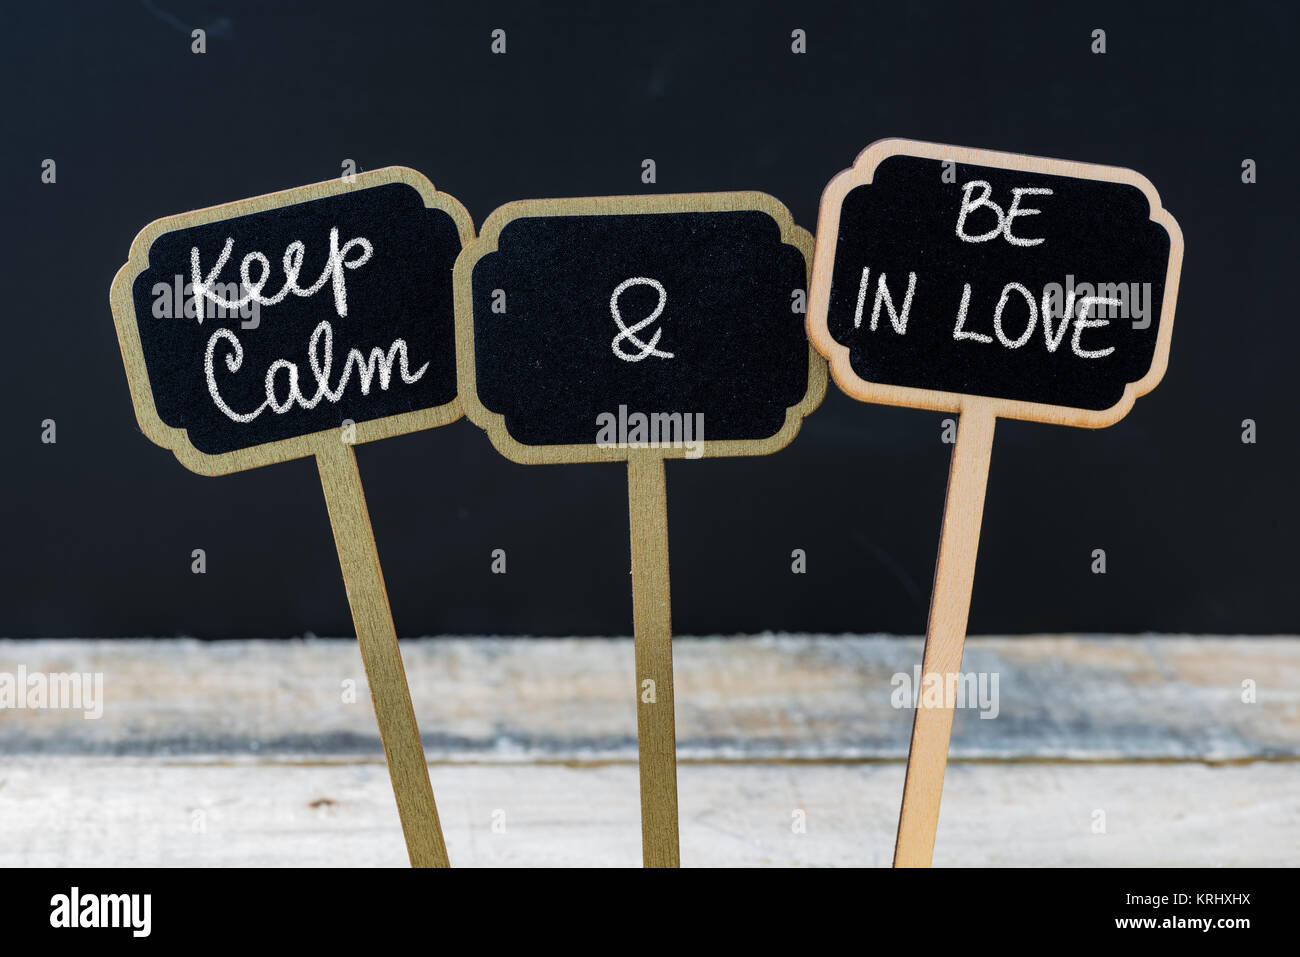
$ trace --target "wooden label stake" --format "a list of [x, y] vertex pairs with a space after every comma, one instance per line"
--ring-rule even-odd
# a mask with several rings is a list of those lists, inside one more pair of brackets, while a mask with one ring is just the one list
[[1113, 424], [1160, 381], [1166, 369], [1183, 251], [1182, 233], [1149, 181], [1133, 170], [899, 139], [876, 141], [827, 185], [822, 197], [808, 311], [808, 333], [844, 393], [863, 401], [958, 413], [959, 417], [934, 583], [894, 860], [896, 866], [929, 866], [932, 857], [971, 595], [994, 427], [997, 417], [1096, 428]]
[[635, 656], [638, 703], [637, 709], [644, 864], [649, 867], [679, 867], [678, 815], [668, 536], [664, 461], [658, 454], [637, 452], [628, 457], [628, 475]]
[[726, 193], [520, 201], [499, 208], [485, 221], [480, 239], [463, 251], [455, 267], [459, 383], [467, 416], [487, 432], [497, 450], [513, 461], [529, 464], [626, 461], [628, 471], [643, 848], [645, 866], [678, 866], [679, 856], [671, 623], [664, 459], [767, 454], [787, 445], [826, 392], [825, 363], [810, 349], [801, 327], [812, 238], [777, 200], [758, 192]]
[[473, 226], [463, 207], [414, 170], [393, 167], [156, 220], [135, 236], [128, 262], [112, 281], [111, 304], [138, 423], [146, 435], [197, 474], [219, 475], [309, 456], [317, 461], [339, 560], [411, 862], [415, 866], [448, 866], [447, 855], [352, 445], [448, 424], [461, 416], [455, 369], [451, 270], [463, 246], [473, 238]]
[[449, 862], [421, 740], [355, 456], [352, 447], [340, 442], [315, 453], [336, 548], [411, 864], [416, 867], [448, 867]]
[[[922, 664], [923, 688], [927, 681], [939, 681], [944, 689], [959, 678], [996, 417], [975, 400], [960, 414], [956, 443], [951, 460], [943, 522]], [[923, 707], [918, 691], [894, 860], [895, 866], [928, 866], [932, 855], [953, 718], [953, 700], [945, 694], [940, 708]]]

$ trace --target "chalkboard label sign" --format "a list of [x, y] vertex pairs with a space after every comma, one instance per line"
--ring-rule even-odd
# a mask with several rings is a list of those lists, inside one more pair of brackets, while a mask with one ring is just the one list
[[452, 270], [463, 245], [473, 237], [473, 225], [462, 206], [412, 169], [393, 167], [159, 220], [142, 229], [112, 287], [112, 305], [139, 421], [146, 434], [199, 473], [216, 474], [313, 454], [324, 441], [335, 443], [350, 428], [347, 440], [359, 443], [447, 423], [461, 414], [456, 388]]
[[[864, 401], [959, 412], [922, 662], [927, 686], [950, 688], [959, 680], [995, 425], [999, 416], [1091, 428], [1113, 424], [1158, 383], [1166, 369], [1183, 251], [1182, 233], [1147, 179], [1131, 170], [905, 140], [881, 140], [867, 149], [823, 191], [808, 316], [809, 339], [829, 361], [836, 383], [849, 395]], [[895, 866], [930, 866], [955, 704], [950, 696], [941, 700], [919, 706], [915, 714], [894, 858]]]
[[810, 348], [803, 329], [811, 238], [776, 200], [760, 192], [526, 201], [511, 203], [494, 212], [456, 265], [456, 311], [461, 394], [469, 416], [507, 457], [524, 462], [623, 460], [640, 448], [664, 457], [760, 454], [785, 446], [825, 393], [825, 363]]
[[456, 385], [452, 280], [455, 260], [474, 234], [465, 208], [413, 169], [392, 167], [157, 220], [139, 232], [110, 289], [110, 300], [136, 415], [144, 433], [196, 473], [218, 475], [301, 457], [315, 458], [410, 860], [414, 866], [448, 866], [447, 854], [352, 445], [445, 424], [462, 415]]
[[466, 414], [507, 458], [524, 463], [627, 461], [643, 858], [647, 867], [679, 866], [675, 731], [665, 458], [764, 454], [784, 447], [825, 395], [827, 366], [808, 344], [803, 327], [812, 238], [777, 200], [760, 192], [522, 201], [508, 204], [487, 217], [481, 236], [457, 259], [455, 281], [459, 388]]
[[903, 140], [883, 140], [871, 146], [829, 184], [823, 196], [809, 310], [809, 337], [829, 361], [837, 383], [851, 396], [870, 401], [958, 412], [976, 395], [998, 416], [1089, 426], [1112, 424], [1158, 383], [1166, 368], [1182, 253], [1181, 233], [1148, 180], [1131, 170]]

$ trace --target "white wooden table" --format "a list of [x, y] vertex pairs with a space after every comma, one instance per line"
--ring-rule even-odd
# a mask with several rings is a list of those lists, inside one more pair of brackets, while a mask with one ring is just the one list
[[[105, 714], [97, 721], [70, 710], [0, 710], [0, 865], [405, 865], [406, 854], [354, 640], [203, 643], [170, 641], [0, 641], [0, 671], [103, 673]], [[1294, 865], [1300, 862], [1300, 638], [1036, 637], [970, 639], [963, 669], [998, 675], [998, 716], [984, 721], [975, 710], [958, 710], [934, 862], [942, 865]], [[889, 865], [912, 712], [891, 706], [892, 676], [919, 663], [920, 640], [882, 637], [764, 636], [678, 640], [675, 644], [683, 866]], [[457, 866], [639, 865], [640, 844], [631, 640], [459, 639], [404, 640], [403, 649], [452, 863]], [[1242, 701], [1246, 680], [1256, 682], [1254, 704]]]

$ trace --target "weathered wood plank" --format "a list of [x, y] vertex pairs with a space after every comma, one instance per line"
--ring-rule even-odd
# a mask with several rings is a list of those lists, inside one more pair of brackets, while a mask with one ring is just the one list
[[[406, 866], [406, 856], [385, 768], [379, 760], [361, 764], [264, 763], [254, 758], [175, 762], [144, 758], [22, 756], [0, 766], [0, 866]], [[1212, 768], [1201, 764], [966, 764], [949, 767], [935, 853], [935, 865], [1294, 866], [1300, 858], [1300, 765], [1288, 762]], [[681, 859], [684, 866], [888, 866], [891, 856], [904, 768], [898, 763], [854, 765], [779, 764], [683, 764], [680, 775]], [[544, 765], [434, 765], [432, 771], [451, 862], [456, 866], [639, 866], [641, 852], [636, 764], [591, 767]], [[795, 811], [806, 812], [807, 833], [792, 832]], [[1105, 811], [1105, 834], [1092, 832], [1097, 810]]]
[[[993, 721], [959, 708], [953, 732], [952, 760], [1034, 758], [1239, 760], [1300, 757], [1300, 638], [1047, 637], [970, 639], [963, 669], [998, 676], [999, 712]], [[105, 705], [101, 720], [84, 720], [77, 711], [0, 711], [0, 754], [246, 754], [373, 755], [380, 747], [355, 641], [225, 642], [163, 641], [0, 641], [0, 672], [103, 672]], [[891, 706], [891, 677], [919, 662], [920, 640], [882, 637], [764, 636], [676, 640], [678, 747], [682, 760], [899, 760], [905, 756], [912, 712]], [[636, 716], [628, 691], [633, 659], [630, 639], [455, 639], [404, 640], [403, 653], [428, 758], [434, 761], [636, 761]], [[1257, 703], [1242, 703], [1242, 681], [1257, 682]]]

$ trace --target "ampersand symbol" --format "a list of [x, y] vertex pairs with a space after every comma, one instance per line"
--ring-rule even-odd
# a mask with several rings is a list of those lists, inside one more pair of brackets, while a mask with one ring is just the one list
[[[672, 358], [674, 354], [655, 348], [662, 335], [663, 329], [656, 330], [648, 343], [640, 339], [636, 333], [656, 321], [661, 314], [666, 304], [667, 294], [662, 284], [654, 279], [645, 277], [634, 277], [624, 281], [615, 288], [610, 300], [611, 315], [620, 330], [611, 343], [614, 354], [620, 359], [630, 362], [638, 362], [651, 355], [663, 358]], [[625, 325], [618, 306], [618, 298], [625, 290], [634, 285], [649, 285], [657, 291], [660, 299], [654, 310], [645, 318], [629, 326]], [[627, 352], [620, 343], [626, 339], [640, 351], [636, 353]]]

